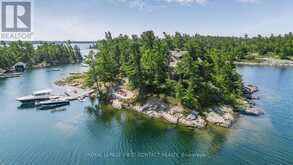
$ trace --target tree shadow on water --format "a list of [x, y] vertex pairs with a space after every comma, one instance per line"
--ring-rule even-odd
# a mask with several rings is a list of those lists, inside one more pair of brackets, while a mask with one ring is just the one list
[[216, 156], [221, 150], [225, 144], [231, 130], [228, 129], [211, 126], [203, 130], [173, 125], [157, 119], [153, 119], [136, 112], [125, 110], [116, 110], [108, 106], [103, 106], [101, 107], [96, 105], [86, 107], [87, 112], [95, 117], [95, 119], [112, 128], [114, 121], [120, 129], [118, 139], [125, 146], [129, 146], [121, 152], [127, 152], [130, 150], [134, 152], [158, 152], [162, 153], [164, 152], [182, 154], [196, 154], [200, 157], [189, 156], [191, 157], [171, 157], [172, 160], [177, 162], [191, 162], [197, 160], [195, 159], [207, 160]]
[[211, 158], [215, 157], [221, 150], [224, 146], [226, 142], [230, 132], [230, 130], [225, 128], [222, 128], [214, 126], [209, 126], [208, 128], [204, 129], [200, 129], [188, 128], [183, 126], [180, 126], [176, 127], [173, 140], [174, 146], [176, 146], [175, 152], [179, 154], [179, 155], [182, 154], [177, 159], [178, 162], [193, 162], [200, 159], [202, 161], [206, 160], [207, 161]]
[[231, 132], [231, 129], [227, 128], [222, 128], [214, 126], [210, 126], [208, 129], [209, 135], [211, 137], [210, 139], [210, 143], [209, 147], [207, 151], [207, 156], [212, 157], [213, 157], [219, 153], [223, 149], [226, 142]]
[[89, 106], [85, 107], [86, 112], [91, 116], [95, 118], [98, 121], [100, 121], [105, 124], [110, 124], [115, 121], [119, 123], [121, 122], [121, 112], [112, 108], [108, 105], [103, 105], [96, 104]]

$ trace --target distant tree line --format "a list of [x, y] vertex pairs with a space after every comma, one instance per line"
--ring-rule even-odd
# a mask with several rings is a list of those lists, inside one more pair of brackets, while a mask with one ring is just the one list
[[[153, 31], [146, 31], [139, 36], [135, 35], [130, 36], [126, 35], [121, 35], [114, 39], [108, 31], [106, 34], [106, 38], [98, 42], [99, 53], [95, 54], [91, 53], [86, 60], [90, 67], [87, 76], [87, 85], [100, 87], [102, 85], [108, 84], [127, 77], [130, 87], [139, 91], [138, 101], [143, 101], [147, 97], [153, 95], [164, 95], [174, 98], [187, 108], [194, 109], [192, 108], [200, 109], [222, 103], [235, 104], [237, 100], [242, 98], [242, 81], [240, 76], [236, 71], [234, 63], [235, 58], [232, 52], [226, 47], [221, 47], [226, 41], [228, 46], [234, 38], [221, 38], [225, 42], [220, 42], [220, 38], [214, 37], [191, 36], [183, 34], [177, 33], [173, 36], [166, 34], [164, 38], [160, 38], [154, 35]], [[175, 50], [179, 52], [184, 50], [186, 52], [180, 59], [175, 67], [169, 66], [172, 59], [171, 51]]]
[[182, 34], [177, 32], [173, 37], [167, 34], [164, 34], [164, 39], [168, 44], [169, 48], [174, 49], [187, 50], [187, 42], [193, 42], [199, 49], [207, 51], [212, 49], [216, 49], [234, 56], [235, 60], [248, 59], [252, 59], [256, 57], [272, 57], [284, 59], [290, 59], [293, 55], [293, 34], [289, 33], [284, 35], [279, 35], [263, 36], [259, 35], [255, 37], [249, 37], [246, 35], [243, 37], [232, 37], [210, 36], [203, 36], [198, 34], [191, 36], [186, 34]]
[[8, 69], [16, 63], [18, 62], [22, 62], [26, 63], [31, 66], [36, 65], [41, 63], [45, 63], [49, 65], [56, 65], [74, 63], [81, 62], [82, 58], [80, 50], [78, 46], [71, 47], [70, 42], [63, 44], [46, 43], [39, 45], [35, 48], [31, 42], [26, 42], [18, 41], [16, 42], [11, 42], [7, 45], [5, 42], [1, 42], [0, 47], [0, 68]]

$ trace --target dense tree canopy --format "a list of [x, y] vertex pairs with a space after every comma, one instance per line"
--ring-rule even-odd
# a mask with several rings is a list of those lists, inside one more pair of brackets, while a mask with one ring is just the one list
[[[189, 41], [192, 41], [194, 45], [197, 45], [198, 49], [203, 50], [209, 50], [212, 48], [220, 50], [225, 53], [228, 53], [234, 56], [236, 60], [246, 59], [250, 59], [256, 57], [277, 57], [285, 59], [289, 59], [293, 54], [293, 34], [291, 33], [283, 35], [273, 36], [275, 35], [267, 36], [263, 36], [259, 35], [256, 37], [249, 38], [246, 34], [244, 37], [228, 37], [206, 36], [196, 35], [192, 36], [186, 35], [181, 35], [177, 33], [174, 37], [173, 41], [169, 42], [174, 44], [170, 47], [174, 47], [180, 49], [187, 49], [188, 47]], [[183, 41], [183, 46], [181, 45]]]
[[[236, 68], [234, 64], [235, 57], [233, 53], [233, 49], [226, 46], [232, 44], [237, 45], [233, 38], [221, 38], [222, 43], [218, 37], [211, 37], [191, 36], [184, 34], [177, 33], [173, 36], [169, 35], [165, 33], [163, 38], [156, 37], [152, 31], [143, 32], [140, 36], [134, 35], [130, 36], [122, 35], [116, 38], [112, 38], [111, 33], [106, 33], [106, 38], [97, 43], [99, 51], [96, 55], [90, 55], [87, 60], [90, 65], [88, 76], [88, 81], [91, 85], [103, 83], [105, 84], [117, 81], [122, 78], [128, 78], [130, 87], [139, 91], [139, 98], [144, 98], [150, 95], [165, 95], [176, 98], [181, 104], [190, 109], [194, 108], [199, 109], [221, 103], [230, 104], [234, 104], [238, 98], [242, 98], [242, 83], [240, 75], [236, 72]], [[172, 61], [173, 56], [181, 52], [185, 52], [177, 63], [176, 67], [169, 65]]]
[[72, 47], [69, 41], [65, 44], [58, 44], [46, 43], [39, 45], [35, 48], [33, 46], [31, 42], [24, 42], [18, 41], [16, 42], [12, 42], [8, 44], [2, 42], [0, 46], [0, 68], [9, 68], [19, 61], [24, 62], [30, 65], [34, 65], [44, 63], [51, 65], [67, 64], [72, 63], [81, 62], [82, 58], [79, 48], [76, 46]]

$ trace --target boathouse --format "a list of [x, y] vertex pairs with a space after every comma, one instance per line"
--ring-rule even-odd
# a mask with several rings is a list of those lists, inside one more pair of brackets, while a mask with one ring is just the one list
[[27, 64], [26, 64], [22, 62], [17, 62], [19, 63], [16, 63], [13, 67], [16, 72], [22, 72], [27, 68]]

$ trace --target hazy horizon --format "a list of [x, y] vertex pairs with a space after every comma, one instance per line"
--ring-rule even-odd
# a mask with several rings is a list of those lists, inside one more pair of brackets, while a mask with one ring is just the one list
[[93, 0], [88, 0], [86, 3], [79, 0], [66, 1], [62, 0], [40, 1], [33, 1], [33, 40], [40, 40], [53, 41], [60, 40], [91, 41], [104, 38], [104, 32], [109, 31], [115, 36], [121, 34], [139, 34], [144, 31], [153, 30], [157, 35], [161, 36], [164, 32], [173, 34], [177, 31], [189, 34], [193, 34], [225, 36], [243, 36], [247, 34], [250, 36], [275, 34], [276, 35], [288, 33], [293, 30], [293, 23], [290, 21], [293, 15], [292, 8], [293, 2], [288, 0], [280, 2], [272, 0], [174, 0], [103, 0], [99, 1]]
[[[104, 35], [103, 37], [91, 40], [85, 40], [81, 39], [77, 40], [66, 39], [62, 39], [58, 40], [58, 39], [53, 40], [55, 39], [43, 40], [45, 39], [38, 40], [34, 39], [29, 41], [36, 42], [64, 42], [68, 41], [75, 42], [94, 42], [100, 40], [105, 39]], [[246, 33], [236, 36], [238, 35], [207, 35], [209, 34], [204, 35], [196, 33], [192, 34], [188, 33], [180, 32], [182, 34], [195, 35], [195, 34], [203, 36], [223, 37], [243, 37], [241, 38], [245, 37]], [[256, 36], [261, 35], [263, 36], [261, 37], [270, 37], [271, 35], [278, 36], [280, 35], [283, 36], [286, 34], [293, 33], [293, 30], [292, 32], [288, 32], [280, 34], [276, 34], [272, 33], [268, 34], [261, 34], [249, 35], [248, 38], [258, 37]], [[157, 34], [154, 30], [155, 35], [161, 38], [164, 37], [163, 34]], [[139, 35], [143, 33], [133, 33], [131, 34], [125, 34], [128, 35]], [[3, 40], [2, 41], [8, 42], [12, 42], [14, 41]], [[116, 34], [118, 35], [113, 35], [113, 37], [116, 37], [120, 35], [121, 34]], [[167, 34], [175, 35], [175, 31], [174, 33], [169, 33]], [[108, 31], [106, 32], [110, 32], [112, 31]], [[23, 40], [24, 42], [27, 40]], [[145, 31], [141, 31], [144, 32], [146, 32]], [[124, 35], [123, 32], [122, 35]], [[147, 31], [149, 30], [145, 30]]]

